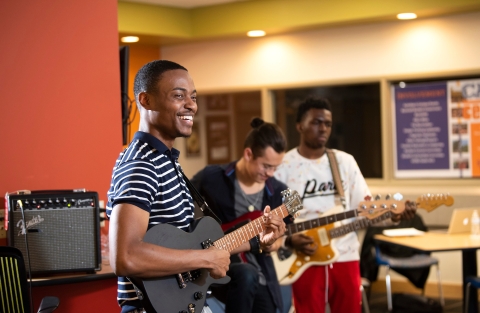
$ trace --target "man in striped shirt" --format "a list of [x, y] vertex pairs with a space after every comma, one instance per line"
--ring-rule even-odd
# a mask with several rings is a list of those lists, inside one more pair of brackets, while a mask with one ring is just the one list
[[[111, 184], [108, 194], [107, 214], [110, 220], [109, 240], [110, 244], [110, 264], [118, 277], [118, 301], [123, 313], [132, 312], [143, 312], [143, 307], [135, 291], [134, 287], [126, 277], [135, 277], [143, 279], [163, 277], [190, 271], [201, 268], [207, 269], [213, 278], [220, 278], [225, 276], [228, 269], [230, 255], [227, 251], [213, 247], [201, 250], [179, 250], [160, 246], [143, 241], [146, 231], [156, 225], [166, 223], [188, 232], [189, 227], [194, 218], [194, 206], [192, 198], [181, 173], [181, 169], [178, 161], [179, 151], [173, 148], [176, 137], [186, 137], [191, 134], [194, 116], [197, 110], [195, 86], [192, 79], [184, 67], [171, 61], [157, 60], [147, 64], [140, 69], [135, 78], [134, 87], [135, 98], [140, 114], [139, 130], [127, 148], [121, 153], [114, 166]], [[283, 221], [277, 217], [266, 213], [266, 229], [262, 240], [273, 243], [285, 231]]]

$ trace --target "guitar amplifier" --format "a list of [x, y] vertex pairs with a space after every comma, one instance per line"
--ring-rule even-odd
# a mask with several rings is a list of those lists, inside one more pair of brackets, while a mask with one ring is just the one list
[[93, 273], [101, 268], [100, 234], [100, 223], [98, 193], [79, 190], [33, 191], [18, 191], [14, 193], [8, 193], [5, 198], [5, 224], [7, 231], [7, 244], [21, 250], [28, 271], [30, 266], [32, 276], [41, 276], [49, 274], [65, 272], [82, 272]]

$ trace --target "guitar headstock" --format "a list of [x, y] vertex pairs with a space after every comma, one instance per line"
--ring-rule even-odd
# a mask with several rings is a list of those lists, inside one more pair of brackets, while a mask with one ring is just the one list
[[403, 197], [401, 194], [397, 193], [392, 197], [388, 196], [384, 199], [380, 199], [380, 196], [375, 197], [375, 200], [372, 200], [371, 197], [365, 197], [365, 201], [361, 201], [357, 209], [359, 216], [364, 216], [370, 219], [375, 218], [388, 211], [389, 211], [395, 214], [400, 214], [404, 211], [405, 207], [404, 201], [402, 201]]
[[416, 202], [417, 206], [417, 208], [421, 208], [424, 209], [428, 212], [430, 212], [434, 210], [438, 207], [442, 205], [450, 206], [453, 205], [454, 201], [453, 197], [448, 194], [425, 194], [417, 198]]
[[302, 201], [297, 191], [289, 189], [282, 191], [281, 193], [284, 199], [284, 206], [285, 206], [287, 210], [289, 215], [294, 216], [299, 210], [303, 209], [303, 206]]

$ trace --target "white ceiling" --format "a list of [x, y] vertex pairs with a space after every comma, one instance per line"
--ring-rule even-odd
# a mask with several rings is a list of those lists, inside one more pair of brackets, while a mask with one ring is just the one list
[[166, 6], [184, 8], [192, 8], [204, 6], [215, 5], [226, 3], [236, 2], [243, 1], [247, 0], [120, 0], [118, 1], [127, 2], [142, 3], [149, 4]]

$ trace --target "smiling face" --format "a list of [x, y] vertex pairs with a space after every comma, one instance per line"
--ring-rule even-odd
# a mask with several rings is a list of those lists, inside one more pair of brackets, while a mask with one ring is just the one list
[[196, 90], [192, 79], [186, 70], [177, 70], [169, 70], [163, 73], [157, 84], [157, 88], [150, 93], [143, 92], [138, 95], [143, 108], [142, 121], [146, 131], [157, 137], [170, 148], [172, 148], [175, 138], [191, 136], [194, 116], [197, 111], [196, 96]]
[[332, 115], [330, 111], [325, 109], [317, 109], [313, 108], [307, 111], [301, 122], [297, 123], [297, 129], [301, 136], [301, 143], [310, 149], [314, 150], [324, 148], [328, 140], [331, 133], [332, 121]]

